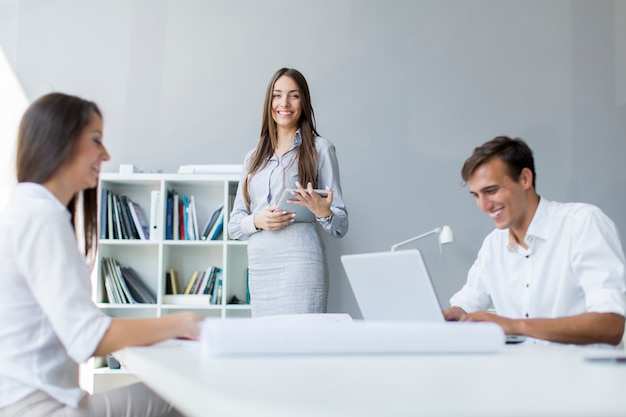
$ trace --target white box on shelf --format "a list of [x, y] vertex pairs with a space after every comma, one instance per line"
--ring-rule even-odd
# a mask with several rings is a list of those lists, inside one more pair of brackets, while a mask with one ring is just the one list
[[119, 173], [122, 174], [131, 174], [138, 173], [141, 171], [133, 164], [120, 164], [119, 167]]

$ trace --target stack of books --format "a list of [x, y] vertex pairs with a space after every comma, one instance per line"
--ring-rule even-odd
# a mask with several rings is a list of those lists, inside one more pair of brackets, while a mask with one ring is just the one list
[[124, 267], [114, 258], [103, 257], [101, 263], [105, 289], [109, 303], [120, 304], [156, 303], [156, 296], [154, 292], [139, 276], [131, 267]]
[[166, 210], [165, 240], [217, 240], [221, 235], [223, 228], [224, 217], [223, 204], [214, 211], [201, 231], [198, 228], [195, 200], [194, 195], [179, 194], [174, 188], [167, 191]]
[[133, 201], [128, 197], [124, 195], [119, 195], [107, 189], [101, 189], [100, 216], [100, 239], [140, 239], [145, 240], [150, 238], [149, 228], [147, 218], [141, 206]]
[[179, 282], [178, 273], [175, 269], [170, 269], [166, 274], [166, 294], [171, 295], [201, 295], [208, 296], [208, 304], [218, 305], [222, 303], [222, 269], [216, 266], [210, 266], [207, 270], [201, 271], [194, 271], [189, 279], [183, 289]]

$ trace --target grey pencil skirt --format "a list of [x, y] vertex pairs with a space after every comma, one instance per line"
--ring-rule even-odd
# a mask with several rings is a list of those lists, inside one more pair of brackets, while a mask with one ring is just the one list
[[251, 236], [248, 243], [249, 283], [252, 317], [284, 314], [326, 313], [328, 289], [328, 273], [324, 246], [315, 223], [294, 223], [279, 231], [262, 231]]

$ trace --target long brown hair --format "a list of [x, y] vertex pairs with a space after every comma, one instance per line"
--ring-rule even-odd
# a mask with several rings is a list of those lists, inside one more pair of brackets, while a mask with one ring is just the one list
[[[51, 93], [41, 97], [31, 104], [23, 116], [19, 127], [18, 136], [16, 166], [17, 181], [43, 184], [52, 178], [59, 168], [71, 160], [78, 137], [95, 113], [102, 119], [101, 111], [95, 103], [77, 97], [59, 93]], [[97, 242], [97, 187], [85, 190], [74, 195], [67, 207], [71, 214], [73, 227], [78, 237], [83, 239], [84, 251], [89, 260], [93, 260]], [[77, 223], [82, 219], [82, 225]]]
[[243, 194], [247, 209], [250, 210], [250, 202], [249, 183], [252, 176], [266, 165], [274, 153], [278, 143], [276, 124], [272, 116], [272, 96], [275, 82], [282, 76], [288, 76], [297, 84], [301, 94], [302, 113], [299, 120], [299, 126], [302, 143], [298, 148], [298, 178], [300, 183], [306, 185], [311, 181], [313, 188], [317, 188], [317, 169], [318, 157], [315, 145], [315, 137], [320, 135], [316, 132], [314, 112], [311, 102], [310, 93], [306, 79], [298, 70], [291, 68], [280, 68], [272, 77], [267, 87], [264, 104], [260, 137], [258, 144], [251, 158], [247, 173], [243, 186]]

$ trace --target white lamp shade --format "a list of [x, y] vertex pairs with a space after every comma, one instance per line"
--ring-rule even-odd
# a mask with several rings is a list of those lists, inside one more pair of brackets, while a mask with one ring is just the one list
[[444, 225], [442, 228], [441, 232], [439, 234], [439, 245], [449, 244], [455, 242], [455, 238], [453, 233], [451, 229], [448, 225]]

